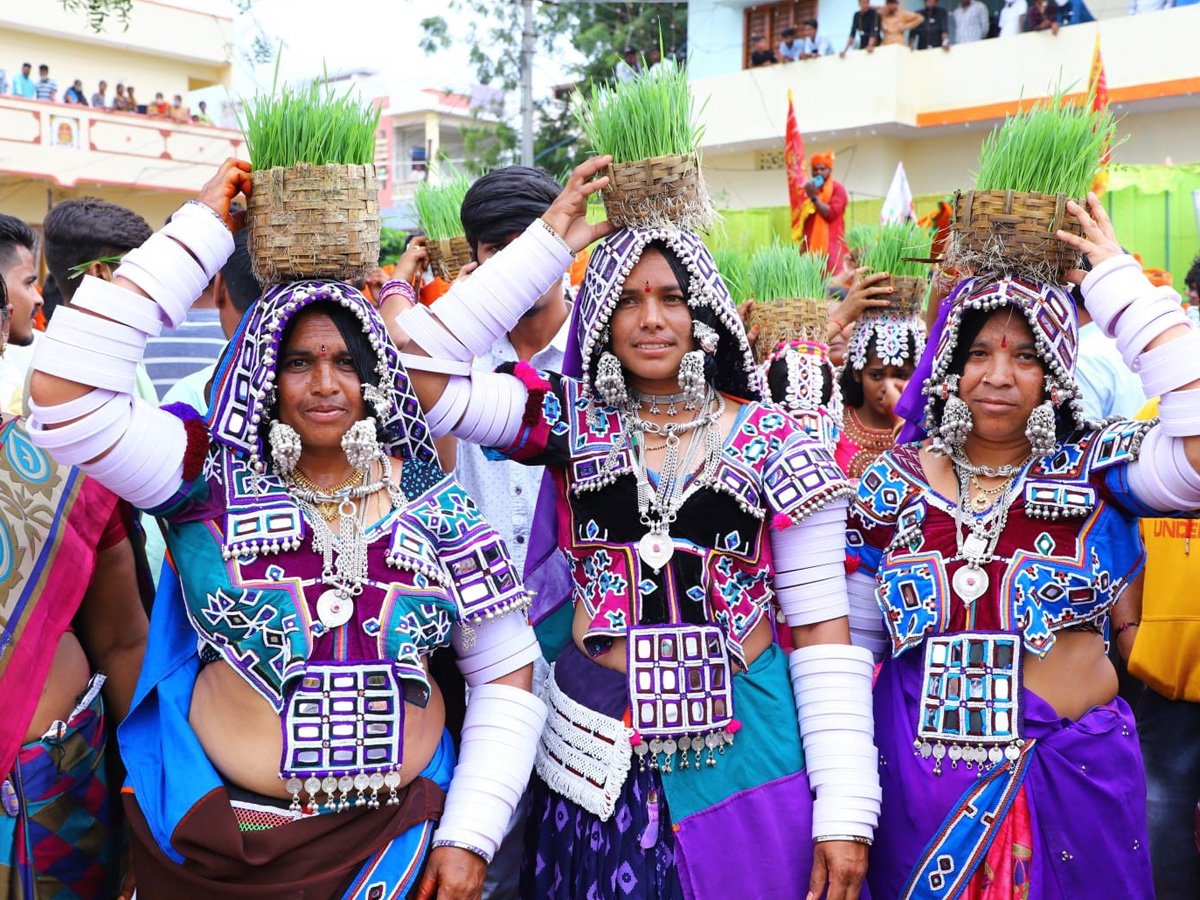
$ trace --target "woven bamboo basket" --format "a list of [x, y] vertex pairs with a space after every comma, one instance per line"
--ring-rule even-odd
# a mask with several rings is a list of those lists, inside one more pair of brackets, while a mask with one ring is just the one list
[[927, 280], [923, 278], [910, 276], [890, 276], [880, 284], [892, 287], [894, 292], [886, 297], [890, 304], [888, 310], [902, 316], [919, 315], [923, 307], [928, 285]]
[[610, 183], [601, 191], [608, 219], [616, 227], [671, 227], [695, 230], [708, 230], [712, 225], [713, 211], [700, 168], [697, 154], [669, 155], [629, 162], [611, 163], [605, 171]]
[[253, 272], [263, 285], [313, 278], [353, 281], [378, 267], [380, 246], [379, 185], [373, 165], [319, 165], [300, 164], [293, 167], [279, 167], [251, 172], [253, 190], [247, 204], [248, 246]]
[[950, 263], [977, 273], [986, 272], [1059, 280], [1065, 272], [1079, 265], [1079, 253], [1055, 237], [1055, 231], [1060, 229], [1082, 236], [1082, 229], [1077, 220], [1066, 212], [1067, 196], [999, 190], [960, 192], [956, 194], [951, 228], [952, 244], [947, 256]]
[[427, 240], [426, 247], [429, 257], [429, 264], [435, 275], [450, 283], [457, 278], [461, 269], [470, 262], [472, 258], [470, 246], [464, 235], [457, 235], [451, 238], [439, 241]]
[[746, 321], [747, 330], [759, 327], [759, 334], [755, 344], [755, 357], [760, 362], [764, 361], [778, 344], [785, 341], [807, 341], [824, 345], [827, 338], [828, 309], [825, 300], [801, 298], [791, 298], [768, 302], [754, 302]]

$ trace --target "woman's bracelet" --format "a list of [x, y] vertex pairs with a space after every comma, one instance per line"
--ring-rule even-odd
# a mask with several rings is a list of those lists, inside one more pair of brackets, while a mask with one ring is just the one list
[[1118, 636], [1128, 629], [1135, 628], [1140, 625], [1140, 621], [1128, 621], [1120, 625], [1116, 628], [1114, 633]]
[[840, 320], [835, 317], [831, 315], [828, 320], [830, 324], [834, 325], [838, 328], [836, 333], [840, 333], [844, 331], [846, 326]]
[[852, 842], [869, 846], [873, 845], [873, 839], [859, 835], [847, 835], [824, 835], [813, 838], [814, 844], [829, 842]]
[[482, 858], [485, 863], [490, 865], [492, 858], [487, 852], [480, 848], [467, 843], [453, 840], [436, 840], [432, 842], [431, 849], [435, 849], [441, 847], [452, 847], [470, 852]]

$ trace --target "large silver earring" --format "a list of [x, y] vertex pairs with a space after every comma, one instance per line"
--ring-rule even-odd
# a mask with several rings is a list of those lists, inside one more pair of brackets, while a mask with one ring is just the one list
[[622, 406], [628, 402], [628, 394], [624, 378], [623, 370], [619, 359], [608, 350], [601, 354], [598, 364], [594, 383], [597, 392], [606, 405], [614, 407]]
[[967, 404], [955, 393], [951, 392], [946, 399], [938, 431], [943, 443], [953, 449], [961, 448], [973, 427], [973, 417]]
[[705, 353], [710, 355], [716, 352], [720, 339], [720, 335], [714, 328], [700, 321], [693, 321], [693, 335], [700, 347]]
[[1030, 444], [1031, 451], [1034, 456], [1045, 457], [1052, 455], [1056, 447], [1056, 426], [1054, 405], [1050, 400], [1046, 400], [1035, 408], [1030, 414], [1025, 432]]
[[685, 353], [681, 359], [678, 376], [678, 382], [685, 399], [685, 408], [689, 410], [696, 410], [705, 399], [707, 392], [707, 385], [704, 378], [704, 367], [705, 353], [701, 350], [694, 350]]
[[372, 462], [382, 456], [382, 449], [377, 438], [375, 418], [369, 417], [353, 424], [342, 437], [341, 446], [350, 465], [357, 470], [367, 470]]
[[297, 432], [290, 426], [277, 420], [272, 420], [269, 428], [268, 439], [271, 451], [272, 463], [272, 469], [279, 477], [287, 477], [295, 468], [298, 463], [301, 453], [301, 441]]

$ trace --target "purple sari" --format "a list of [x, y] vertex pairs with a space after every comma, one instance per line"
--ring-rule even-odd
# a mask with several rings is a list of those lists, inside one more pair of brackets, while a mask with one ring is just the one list
[[[1121, 698], [1091, 709], [1077, 722], [1059, 716], [1042, 698], [1024, 688], [1024, 735], [1032, 744], [1023, 785], [1030, 810], [1033, 840], [1026, 895], [1033, 900], [1078, 900], [1082, 898], [1119, 897], [1123, 900], [1152, 900], [1153, 890], [1146, 833], [1144, 773], [1134, 720], [1128, 705]], [[874, 897], [901, 898], [913, 868], [966, 794], [980, 783], [977, 770], [943, 763], [941, 776], [933, 773], [933, 761], [922, 759], [913, 749], [922, 675], [922, 653], [912, 651], [886, 661], [876, 684], [874, 707], [883, 799], [881, 816], [870, 858], [868, 880]], [[911, 897], [930, 897], [929, 886], [922, 881], [914, 885]], [[949, 853], [941, 866], [948, 872], [965, 860]]]

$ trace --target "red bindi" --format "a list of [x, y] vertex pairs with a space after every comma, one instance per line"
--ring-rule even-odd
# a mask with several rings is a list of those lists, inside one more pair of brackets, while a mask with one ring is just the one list
[[1007, 348], [1007, 333], [1003, 334], [1001, 339], [1000, 346], [1002, 349]]
[[321, 358], [326, 358], [327, 352], [326, 346], [322, 344], [320, 347], [319, 354]]
[[644, 293], [651, 293], [652, 289], [651, 283], [647, 280], [644, 286]]

